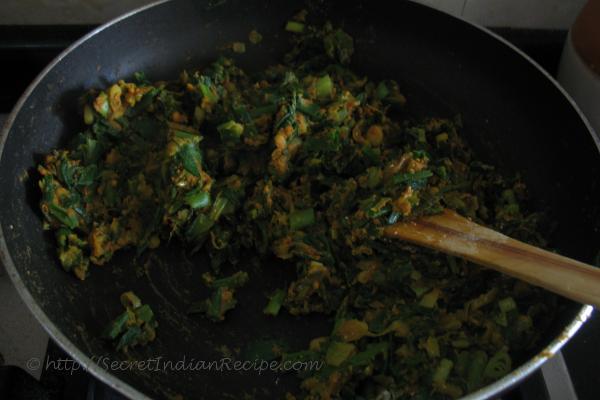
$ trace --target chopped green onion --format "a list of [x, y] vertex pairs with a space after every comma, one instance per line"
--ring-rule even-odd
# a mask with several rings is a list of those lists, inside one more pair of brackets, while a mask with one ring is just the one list
[[183, 165], [184, 169], [195, 176], [199, 177], [201, 169], [202, 157], [200, 150], [196, 144], [190, 143], [186, 143], [179, 149], [178, 155]]
[[154, 314], [151, 308], [147, 305], [142, 305], [142, 306], [134, 310], [137, 319], [138, 319], [146, 323], [150, 322], [154, 316]]
[[283, 304], [286, 295], [285, 291], [281, 289], [277, 289], [270, 297], [267, 305], [262, 312], [267, 315], [273, 316], [277, 316]]
[[333, 90], [333, 84], [332, 80], [329, 75], [325, 75], [318, 79], [316, 83], [316, 91], [317, 97], [322, 98], [327, 98], [331, 97]]
[[199, 138], [198, 134], [185, 131], [177, 129], [172, 129], [172, 131], [174, 135], [174, 137], [181, 139], [185, 139], [195, 141]]
[[290, 213], [289, 218], [290, 228], [293, 230], [298, 230], [314, 224], [315, 218], [314, 209], [310, 208], [308, 209], [300, 210], [296, 210]]
[[441, 292], [438, 288], [434, 288], [434, 289], [424, 295], [419, 304], [423, 307], [428, 308], [433, 308], [437, 306], [437, 301], [441, 293]]
[[201, 188], [196, 188], [186, 194], [184, 200], [191, 208], [195, 209], [204, 208], [210, 205], [211, 199], [209, 193], [205, 191]]
[[297, 33], [301, 33], [304, 31], [305, 25], [299, 22], [295, 21], [288, 21], [285, 27], [285, 30], [289, 32]]
[[503, 313], [507, 313], [517, 308], [517, 306], [513, 298], [512, 297], [508, 297], [498, 301], [498, 304], [500, 309]]
[[108, 325], [103, 334], [104, 337], [110, 339], [115, 339], [123, 330], [126, 324], [129, 319], [129, 312], [125, 311], [118, 317]]
[[228, 277], [215, 280], [209, 283], [208, 286], [212, 288], [226, 287], [231, 289], [235, 289], [243, 286], [249, 281], [249, 276], [247, 272], [243, 271], [239, 271], [234, 274]]
[[496, 353], [488, 362], [483, 372], [483, 376], [490, 379], [495, 380], [500, 378], [507, 374], [511, 369], [511, 359], [507, 352], [503, 350]]
[[117, 344], [116, 349], [118, 351], [135, 343], [137, 338], [142, 334], [141, 328], [138, 326], [131, 326], [127, 330], [121, 337]]
[[87, 137], [84, 146], [83, 144], [84, 150], [84, 160], [87, 165], [92, 164], [97, 162], [101, 155], [103, 150], [102, 147], [97, 140]]
[[186, 231], [186, 238], [190, 241], [195, 241], [199, 240], [211, 229], [214, 224], [214, 221], [204, 214], [200, 213], [196, 217], [192, 223], [188, 227]]
[[210, 212], [210, 219], [213, 221], [217, 221], [226, 208], [229, 204], [230, 203], [227, 197], [226, 197], [220, 193], [217, 196]]
[[244, 131], [244, 125], [243, 125], [232, 120], [224, 123], [218, 126], [217, 129], [223, 142], [235, 141], [236, 142], [240, 140], [240, 138]]
[[429, 336], [424, 342], [423, 346], [425, 350], [429, 357], [434, 358], [436, 358], [440, 356], [440, 348], [439, 343], [436, 337], [432, 336]]
[[343, 363], [354, 353], [356, 349], [355, 345], [349, 343], [339, 342], [332, 342], [328, 348], [325, 357], [326, 364], [336, 367], [340, 366]]
[[438, 134], [435, 138], [437, 144], [438, 143], [444, 143], [448, 141], [448, 133], [444, 133], [446, 132]]
[[454, 365], [452, 361], [448, 359], [444, 358], [441, 360], [433, 374], [432, 381], [437, 384], [441, 384], [445, 383]]

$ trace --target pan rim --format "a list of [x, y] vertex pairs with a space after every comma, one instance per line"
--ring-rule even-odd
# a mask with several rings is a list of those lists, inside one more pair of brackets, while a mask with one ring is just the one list
[[[28, 308], [52, 339], [84, 369], [97, 379], [126, 397], [138, 399], [151, 399], [149, 397], [96, 363], [73, 344], [71, 340], [65, 336], [39, 306], [25, 285], [14, 264], [6, 244], [2, 221], [0, 221], [0, 260], [21, 298]], [[496, 395], [514, 386], [539, 368], [545, 362], [554, 356], [576, 333], [592, 314], [593, 306], [583, 305], [577, 314], [554, 340], [534, 356], [504, 377], [462, 398], [464, 400], [486, 399]], [[4, 151], [5, 144], [16, 117], [31, 94], [48, 73], [65, 57], [89, 39], [108, 28], [132, 16], [149, 9], [175, 0], [158, 0], [146, 5], [136, 8], [105, 23], [86, 34], [63, 51], [45, 67], [29, 85], [19, 99], [6, 120], [0, 132], [0, 162]], [[596, 146], [597, 151], [600, 152], [600, 139], [586, 117], [572, 98], [566, 91], [550, 74], [528, 55], [504, 38], [487, 28], [458, 16], [410, 0], [413, 5], [429, 9], [460, 21], [488, 35], [511, 49], [532, 65], [558, 89], [584, 123]]]
[[[16, 268], [7, 247], [4, 232], [4, 224], [0, 220], [0, 261], [4, 266], [7, 273], [24, 303], [50, 337], [54, 341], [86, 371], [112, 389], [129, 398], [133, 399], [150, 400], [151, 398], [102, 367], [81, 351], [54, 323], [45, 313], [37, 303], [27, 288]], [[97, 27], [83, 36], [68, 47], [53, 59], [36, 77], [21, 96], [7, 118], [0, 132], [0, 162], [4, 153], [5, 144], [15, 119], [31, 94], [48, 73], [69, 54], [91, 38], [108, 28], [132, 16], [164, 3], [170, 2], [172, 0], [157, 0], [143, 6], [138, 7], [111, 20]]]

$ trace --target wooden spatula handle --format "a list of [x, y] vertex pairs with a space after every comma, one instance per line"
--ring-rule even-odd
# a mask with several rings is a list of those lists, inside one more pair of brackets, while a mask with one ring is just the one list
[[495, 231], [477, 224], [448, 209], [441, 214], [423, 217], [411, 222], [398, 223], [385, 228], [385, 234], [390, 237], [404, 240], [466, 259], [473, 262], [493, 269], [556, 293], [573, 300], [600, 308], [600, 269], [572, 259], [526, 244]]

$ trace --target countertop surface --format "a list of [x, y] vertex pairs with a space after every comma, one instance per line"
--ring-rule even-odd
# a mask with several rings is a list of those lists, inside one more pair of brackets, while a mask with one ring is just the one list
[[[547, 29], [567, 29], [572, 23], [585, 0], [476, 0], [412, 0], [486, 26], [501, 27]], [[0, 24], [96, 24], [104, 22], [134, 8], [151, 3], [157, 0], [2, 0], [2, 6], [0, 10]], [[218, 0], [223, 2], [228, 0]]]

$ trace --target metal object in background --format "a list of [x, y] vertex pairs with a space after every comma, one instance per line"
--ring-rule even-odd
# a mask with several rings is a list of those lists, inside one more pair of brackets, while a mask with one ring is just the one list
[[566, 40], [560, 63], [558, 75], [558, 79], [561, 84], [571, 95], [586, 115], [596, 132], [600, 132], [600, 75], [589, 67], [575, 49], [571, 32], [570, 32]]
[[565, 363], [562, 353], [558, 353], [544, 364], [541, 369], [549, 396], [549, 400], [576, 400], [577, 396], [571, 380], [570, 375]]

